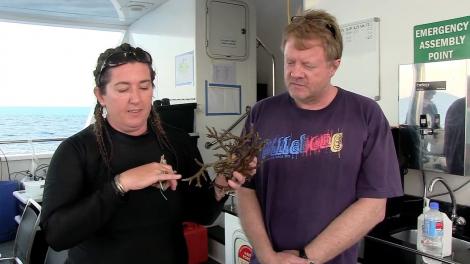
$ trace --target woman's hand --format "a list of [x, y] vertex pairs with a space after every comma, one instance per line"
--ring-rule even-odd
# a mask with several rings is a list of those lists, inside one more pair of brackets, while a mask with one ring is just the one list
[[177, 184], [177, 180], [181, 179], [181, 175], [175, 173], [170, 165], [163, 164], [161, 163], [154, 162], [136, 167], [128, 170], [120, 174], [119, 178], [119, 182], [122, 186], [125, 192], [132, 190], [139, 190], [155, 184], [159, 187], [159, 182], [165, 182], [161, 184], [169, 185], [172, 190], [176, 190]]

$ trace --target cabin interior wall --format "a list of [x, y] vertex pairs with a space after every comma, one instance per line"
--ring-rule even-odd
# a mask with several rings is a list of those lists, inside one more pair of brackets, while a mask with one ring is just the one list
[[194, 102], [197, 95], [193, 84], [175, 86], [175, 58], [180, 55], [190, 52], [194, 53], [195, 45], [195, 31], [194, 27], [195, 19], [195, 1], [172, 0], [166, 2], [131, 25], [126, 35], [129, 42], [146, 50], [151, 54], [154, 60], [153, 66], [156, 71], [155, 90], [154, 95], [155, 99], [169, 98], [172, 99], [188, 99], [193, 98], [193, 100], [183, 101], [179, 101], [172, 100], [171, 104]]

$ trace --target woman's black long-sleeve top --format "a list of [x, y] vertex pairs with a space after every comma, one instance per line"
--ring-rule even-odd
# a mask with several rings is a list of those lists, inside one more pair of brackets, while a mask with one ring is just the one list
[[165, 199], [158, 188], [152, 187], [130, 192], [123, 196], [118, 194], [112, 184], [114, 176], [129, 169], [152, 162], [159, 162], [163, 153], [167, 161], [184, 179], [193, 175], [201, 168], [194, 162], [195, 158], [201, 160], [200, 152], [185, 132], [169, 127], [164, 128], [174, 151], [165, 149], [160, 146], [154, 133], [151, 132], [141, 136], [132, 136], [118, 132], [106, 124], [112, 144], [111, 159], [111, 171], [109, 171], [99, 153], [92, 125], [62, 142], [52, 157], [46, 180], [42, 208], [41, 224], [47, 241], [55, 250], [70, 249], [67, 263], [187, 263], [187, 251], [182, 225], [182, 221], [192, 221], [204, 224], [210, 224], [219, 214], [225, 199], [219, 202], [215, 201], [214, 192], [208, 181], [203, 182], [202, 188], [179, 180], [176, 192], [169, 189], [164, 191]]

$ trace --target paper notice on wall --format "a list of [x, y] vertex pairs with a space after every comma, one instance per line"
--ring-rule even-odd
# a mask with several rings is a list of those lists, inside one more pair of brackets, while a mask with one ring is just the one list
[[213, 64], [213, 83], [226, 84], [236, 84], [236, 66], [235, 62], [230, 62], [226, 63], [219, 63]]
[[189, 85], [193, 85], [194, 75], [194, 64], [193, 51], [175, 56], [175, 85], [178, 86]]
[[206, 80], [206, 115], [237, 115], [241, 114], [241, 85], [231, 85], [215, 83], [208, 83]]

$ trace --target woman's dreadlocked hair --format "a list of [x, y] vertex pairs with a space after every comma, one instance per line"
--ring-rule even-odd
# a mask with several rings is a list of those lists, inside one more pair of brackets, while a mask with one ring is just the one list
[[[128, 44], [124, 43], [117, 47], [108, 49], [99, 56], [95, 70], [93, 72], [95, 79], [95, 83], [97, 88], [102, 95], [106, 94], [106, 85], [108, 84], [110, 76], [110, 68], [132, 62], [141, 62], [147, 64], [150, 70], [152, 85], [154, 87], [155, 72], [152, 68], [152, 60], [151, 55], [139, 48], [135, 48]], [[106, 130], [105, 119], [103, 116], [104, 108], [97, 100], [94, 111], [94, 116], [95, 120], [94, 127], [94, 131], [97, 141], [99, 152], [109, 170], [111, 168], [112, 150], [112, 144], [107, 128]], [[175, 155], [172, 147], [162, 127], [160, 119], [153, 106], [148, 119], [151, 129], [151, 130], [155, 135], [161, 148], [167, 148], [171, 153]]]

